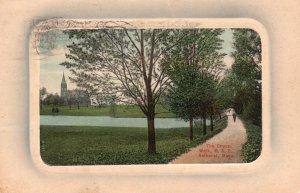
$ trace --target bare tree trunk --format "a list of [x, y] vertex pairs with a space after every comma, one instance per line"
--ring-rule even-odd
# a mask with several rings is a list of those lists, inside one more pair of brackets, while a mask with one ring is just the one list
[[154, 108], [149, 108], [149, 112], [147, 117], [148, 127], [148, 153], [154, 154], [155, 152], [156, 154], [156, 147], [155, 130], [155, 125], [154, 118], [155, 120], [154, 112]]
[[190, 123], [190, 139], [192, 142], [193, 138], [193, 117], [190, 117], [189, 121]]
[[203, 120], [203, 135], [205, 136], [207, 132], [206, 127], [206, 117], [204, 117]]
[[148, 75], [146, 71], [147, 70], [144, 52], [144, 41], [143, 28], [139, 31], [141, 32], [140, 51], [140, 56], [142, 68], [142, 71], [145, 85], [147, 94], [147, 111], [148, 133], [148, 153], [152, 154], [156, 153], [156, 147], [155, 130], [155, 126], [154, 122], [155, 116], [155, 103], [153, 98], [153, 94], [151, 86], [152, 80], [153, 61], [154, 41], [154, 29], [153, 32], [151, 40], [152, 38], [151, 54], [149, 68]]

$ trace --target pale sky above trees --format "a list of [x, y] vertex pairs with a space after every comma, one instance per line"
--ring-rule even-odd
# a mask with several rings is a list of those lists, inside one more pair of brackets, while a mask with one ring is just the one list
[[[45, 87], [49, 93], [60, 93], [60, 85], [62, 77], [63, 71], [67, 79], [68, 89], [72, 89], [76, 88], [76, 85], [72, 84], [67, 77], [69, 77], [71, 74], [64, 66], [58, 65], [62, 62], [66, 60], [65, 55], [67, 51], [66, 45], [67, 43], [67, 36], [60, 31], [52, 32], [52, 36], [47, 39], [42, 40], [42, 47], [43, 45], [48, 49], [41, 49], [41, 52], [39, 53], [40, 65], [40, 87]], [[224, 41], [222, 51], [228, 55], [224, 57], [224, 61], [229, 68], [233, 62], [233, 60], [230, 55], [233, 50], [232, 45], [232, 41], [233, 35], [231, 29], [226, 29], [222, 36], [221, 36]], [[45, 42], [52, 42], [49, 44], [45, 44]]]

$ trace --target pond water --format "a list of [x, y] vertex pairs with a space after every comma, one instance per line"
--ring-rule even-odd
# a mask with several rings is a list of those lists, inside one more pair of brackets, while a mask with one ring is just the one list
[[[40, 125], [45, 125], [68, 126], [97, 126], [120, 127], [147, 127], [147, 119], [145, 118], [115, 118], [107, 116], [59, 116], [45, 115], [41, 115], [40, 118]], [[158, 128], [172, 128], [189, 127], [189, 123], [183, 120], [174, 118], [155, 118], [155, 127]], [[209, 121], [207, 121], [207, 125], [209, 125]]]

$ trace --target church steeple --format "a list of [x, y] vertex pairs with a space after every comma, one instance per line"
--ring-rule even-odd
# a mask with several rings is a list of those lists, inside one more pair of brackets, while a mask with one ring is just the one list
[[63, 71], [63, 75], [61, 84], [64, 85], [62, 84], [66, 85], [66, 81], [65, 78], [64, 73]]
[[61, 83], [61, 97], [66, 98], [67, 96], [67, 84], [65, 79], [64, 72], [63, 75]]

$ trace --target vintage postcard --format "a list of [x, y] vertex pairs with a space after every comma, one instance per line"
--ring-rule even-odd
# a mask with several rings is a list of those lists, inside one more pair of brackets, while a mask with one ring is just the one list
[[149, 193], [169, 192], [176, 193], [188, 192], [193, 193], [203, 192], [212, 193], [254, 192], [299, 193], [300, 166], [298, 117], [299, 103], [299, 39], [299, 2], [292, 0], [274, 2], [269, 0], [255, 1], [168, 1], [154, 0], [106, 1], [100, 0], [74, 1], [70, 0], [12, 1], [3, 0], [0, 7], [1, 92], [0, 99], [0, 193], [108, 193], [112, 192]]
[[255, 161], [260, 155], [262, 150], [262, 92], [263, 46], [260, 34], [255, 28], [248, 27], [205, 25], [196, 21], [145, 21], [123, 20], [70, 20], [54, 19], [42, 22], [34, 28], [31, 39], [31, 60], [39, 68], [38, 86], [35, 91], [40, 95], [33, 101], [39, 104], [33, 109], [39, 112], [38, 127], [33, 128], [37, 147], [33, 147], [43, 163], [49, 166], [128, 165], [159, 164], [207, 164], [246, 163]]

